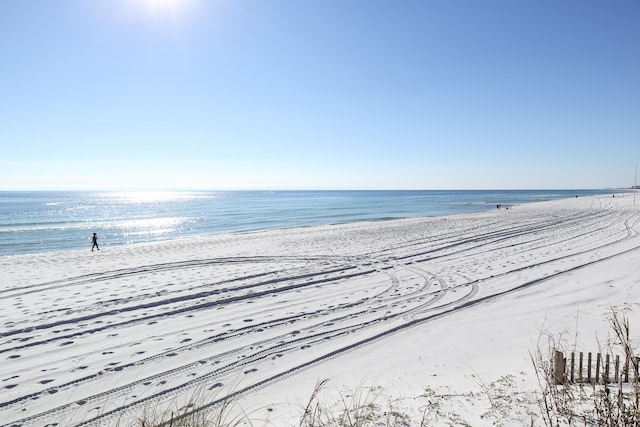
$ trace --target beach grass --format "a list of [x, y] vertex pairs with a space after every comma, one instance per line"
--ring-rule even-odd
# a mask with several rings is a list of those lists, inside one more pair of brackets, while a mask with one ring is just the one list
[[[399, 403], [401, 399], [387, 396], [382, 388], [374, 385], [343, 388], [333, 386], [328, 378], [317, 382], [304, 406], [300, 407], [297, 419], [283, 423], [276, 420], [260, 419], [243, 410], [241, 397], [237, 395], [220, 401], [216, 406], [205, 409], [206, 395], [200, 392], [191, 399], [191, 403], [180, 410], [157, 413], [145, 411], [133, 424], [121, 423], [120, 426], [151, 427], [227, 427], [250, 426], [327, 427], [379, 427], [444, 426], [475, 427], [459, 404], [462, 400], [482, 408], [480, 417], [490, 425], [508, 427], [517, 419], [520, 425], [534, 427], [584, 426], [633, 427], [640, 426], [640, 383], [636, 377], [628, 384], [601, 381], [557, 384], [553, 364], [553, 352], [564, 345], [566, 338], [562, 334], [554, 336], [540, 336], [541, 345], [532, 352], [532, 362], [539, 385], [538, 390], [527, 390], [518, 376], [509, 374], [487, 383], [477, 378], [482, 391], [443, 395], [427, 385], [421, 395], [411, 399], [419, 408], [409, 411]], [[637, 352], [633, 343], [629, 318], [613, 308], [610, 315], [610, 325], [614, 340], [608, 343], [608, 350], [619, 349], [634, 363], [633, 369], [638, 370]]]

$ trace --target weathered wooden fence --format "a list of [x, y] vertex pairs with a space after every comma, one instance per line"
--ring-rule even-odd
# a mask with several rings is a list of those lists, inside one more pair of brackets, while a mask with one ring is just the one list
[[556, 350], [553, 356], [552, 363], [552, 370], [553, 380], [556, 384], [577, 383], [628, 383], [640, 380], [639, 371], [640, 357], [624, 357], [623, 365], [621, 365], [621, 359], [619, 355], [606, 354], [596, 353], [594, 361], [594, 355], [590, 352], [586, 354], [586, 359], [584, 352], [579, 352], [577, 356], [575, 352], [571, 353], [569, 359], [565, 357], [563, 352]]

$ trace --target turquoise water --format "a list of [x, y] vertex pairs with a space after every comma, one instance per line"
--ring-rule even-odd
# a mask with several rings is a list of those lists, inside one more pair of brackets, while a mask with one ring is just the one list
[[495, 208], [498, 203], [504, 206], [579, 196], [620, 192], [611, 190], [511, 190], [506, 191], [246, 191], [150, 192], [0, 192], [0, 256], [91, 248], [90, 237], [94, 231], [98, 234], [101, 249], [113, 246], [173, 239], [187, 236], [242, 232], [303, 226], [385, 220], [421, 216], [439, 216], [484, 211]]

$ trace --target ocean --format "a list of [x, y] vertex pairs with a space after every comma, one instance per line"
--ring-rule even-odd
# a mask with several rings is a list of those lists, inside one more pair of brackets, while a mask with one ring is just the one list
[[401, 191], [199, 191], [139, 192], [83, 192], [63, 191], [41, 192], [0, 192], [0, 256], [83, 249], [91, 249], [91, 234], [96, 231], [101, 250], [115, 246], [175, 239], [190, 236], [241, 232], [366, 221], [378, 221], [421, 216], [442, 216], [495, 209], [497, 204], [505, 206], [580, 196], [619, 193], [625, 190], [557, 190]]

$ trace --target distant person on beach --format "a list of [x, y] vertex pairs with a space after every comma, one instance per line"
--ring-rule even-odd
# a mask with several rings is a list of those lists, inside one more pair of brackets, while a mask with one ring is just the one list
[[98, 249], [96, 250], [99, 250], [98, 244], [97, 242], [98, 238], [96, 233], [94, 231], [92, 238], [92, 252], [94, 249], [94, 247]]

